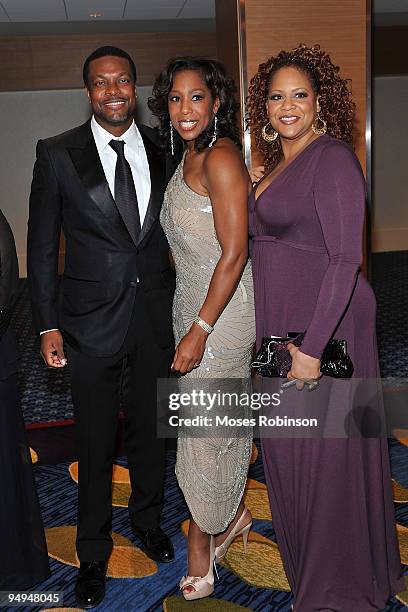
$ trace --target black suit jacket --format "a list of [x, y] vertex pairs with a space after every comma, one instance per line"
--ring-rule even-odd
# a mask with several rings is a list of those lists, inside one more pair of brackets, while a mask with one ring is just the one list
[[[171, 312], [174, 289], [174, 273], [170, 266], [168, 244], [159, 222], [159, 215], [166, 183], [166, 164], [157, 147], [153, 130], [145, 126], [138, 126], [144, 143], [150, 170], [151, 194], [141, 234], [135, 243], [129, 234], [112, 197], [95, 144], [89, 121], [81, 126], [52, 138], [38, 142], [30, 199], [28, 238], [28, 274], [34, 321], [37, 331], [59, 328], [70, 344], [82, 352], [95, 356], [111, 356], [120, 349], [126, 336], [137, 291], [142, 293], [156, 341], [162, 347], [170, 346], [173, 342]], [[65, 269], [60, 289], [58, 285], [57, 268], [61, 227], [66, 240]]]
[[17, 372], [17, 348], [15, 339], [9, 327], [11, 312], [17, 289], [18, 279], [18, 263], [13, 235], [10, 227], [6, 219], [0, 209], [0, 381], [6, 379]]

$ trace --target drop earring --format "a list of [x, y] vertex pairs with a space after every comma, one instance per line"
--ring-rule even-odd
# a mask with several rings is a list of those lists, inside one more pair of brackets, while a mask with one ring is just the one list
[[[312, 125], [312, 131], [317, 135], [322, 135], [326, 133], [327, 131], [327, 124], [325, 120], [321, 117], [319, 112], [317, 112], [317, 115], [315, 120], [313, 124]], [[318, 125], [319, 121], [320, 123], [320, 128]]]
[[270, 126], [270, 125], [269, 121], [262, 129], [262, 137], [267, 143], [271, 143], [275, 141], [278, 137], [278, 132], [272, 128], [272, 133], [268, 133], [267, 130], [268, 126]]
[[174, 132], [173, 127], [171, 121], [170, 122], [170, 137], [171, 153], [173, 157], [174, 155]]
[[213, 146], [217, 139], [217, 115], [215, 115], [214, 120], [214, 130], [212, 138], [208, 146], [210, 148]]

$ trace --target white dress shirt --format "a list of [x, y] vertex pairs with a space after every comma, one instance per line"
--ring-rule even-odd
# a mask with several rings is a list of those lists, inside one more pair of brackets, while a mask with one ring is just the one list
[[[138, 203], [141, 227], [143, 224], [150, 197], [151, 188], [150, 171], [146, 153], [141, 135], [133, 120], [131, 125], [126, 132], [119, 137], [114, 136], [97, 123], [94, 116], [92, 116], [91, 123], [91, 130], [93, 135], [100, 160], [113, 198], [115, 197], [115, 172], [117, 155], [109, 144], [110, 140], [121, 140], [125, 142], [124, 150], [124, 154], [130, 166], [136, 191]], [[39, 332], [41, 335], [49, 331], [56, 331], [56, 329], [50, 329]]]
[[95, 143], [112, 196], [115, 198], [114, 186], [115, 184], [115, 171], [117, 155], [109, 144], [110, 140], [120, 140], [125, 142], [124, 150], [124, 154], [130, 166], [136, 191], [139, 209], [140, 221], [142, 227], [150, 198], [151, 184], [149, 167], [147, 157], [142, 138], [138, 129], [133, 121], [131, 125], [126, 132], [119, 137], [114, 136], [96, 122], [94, 115], [91, 120], [91, 128]]

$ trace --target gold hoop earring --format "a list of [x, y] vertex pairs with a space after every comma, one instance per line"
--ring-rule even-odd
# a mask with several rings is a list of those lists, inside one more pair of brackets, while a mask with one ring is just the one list
[[267, 129], [270, 124], [269, 121], [262, 129], [262, 137], [266, 142], [271, 143], [275, 141], [278, 137], [279, 135], [277, 131], [272, 128], [272, 133], [268, 134]]
[[[327, 131], [327, 124], [325, 120], [321, 118], [319, 112], [318, 112], [315, 120], [313, 124], [312, 125], [312, 131], [317, 135], [322, 135], [326, 133]], [[319, 128], [318, 126], [318, 122], [320, 122], [321, 126]]]

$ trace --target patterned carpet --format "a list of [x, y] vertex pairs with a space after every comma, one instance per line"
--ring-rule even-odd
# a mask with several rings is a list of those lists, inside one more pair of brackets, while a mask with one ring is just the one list
[[[115, 550], [110, 563], [106, 599], [96, 610], [115, 612], [151, 612], [155, 611], [180, 612], [193, 609], [197, 612], [232, 612], [241, 610], [289, 612], [291, 600], [275, 539], [265, 487], [262, 464], [255, 450], [246, 493], [246, 501], [255, 519], [248, 554], [244, 556], [241, 542], [231, 546], [225, 562], [219, 569], [220, 579], [216, 584], [214, 596], [198, 602], [185, 602], [178, 592], [178, 582], [186, 569], [186, 539], [184, 535], [188, 513], [174, 474], [175, 452], [170, 450], [167, 457], [164, 516], [162, 526], [174, 541], [176, 558], [172, 564], [155, 566], [137, 547], [139, 543], [131, 533], [127, 511], [124, 505], [129, 494], [129, 486], [125, 459], [117, 458], [118, 467], [114, 470], [113, 523]], [[72, 427], [59, 427], [29, 431], [31, 438], [42, 442], [33, 448], [39, 454], [35, 472], [51, 560], [52, 577], [38, 588], [42, 591], [64, 591], [64, 609], [75, 608], [74, 588], [76, 560], [74, 550], [77, 487], [76, 480], [76, 466], [72, 449]], [[25, 280], [21, 282], [13, 325], [18, 335], [21, 352], [20, 386], [26, 423], [30, 425], [63, 421], [72, 418], [72, 405], [66, 371], [48, 372], [38, 356], [38, 340], [32, 332]], [[374, 255], [373, 282], [379, 304], [378, 329], [382, 374], [392, 383], [407, 380], [408, 340], [406, 316], [408, 304], [408, 252]], [[391, 440], [390, 445], [400, 549], [404, 565], [408, 563], [408, 429], [399, 440]], [[408, 591], [389, 601], [386, 612], [407, 610], [408, 605]], [[387, 356], [393, 352], [399, 358], [391, 360]], [[27, 607], [9, 609], [27, 612]], [[58, 452], [52, 452], [52, 445], [58, 446]], [[42, 609], [29, 607], [32, 612]], [[65, 447], [60, 440], [66, 437]]]
[[[151, 612], [156, 611], [181, 612], [185, 610], [230, 612], [241, 610], [289, 612], [291, 600], [277, 548], [265, 489], [262, 465], [259, 455], [251, 466], [245, 500], [255, 519], [248, 553], [244, 556], [241, 542], [235, 543], [229, 550], [226, 563], [219, 567], [220, 580], [216, 582], [214, 596], [201, 602], [187, 603], [180, 596], [177, 585], [186, 568], [186, 540], [183, 534], [188, 513], [174, 475], [175, 452], [169, 452], [167, 459], [165, 498], [165, 509], [162, 525], [175, 544], [176, 557], [174, 563], [155, 566], [134, 544], [139, 545], [130, 530], [127, 509], [123, 507], [128, 491], [126, 464], [123, 459], [118, 459], [114, 477], [114, 496], [113, 527], [116, 549], [109, 567], [109, 574], [116, 577], [108, 579], [106, 600], [96, 609], [106, 612]], [[77, 486], [75, 480], [76, 465], [65, 462], [56, 465], [36, 466], [35, 471], [51, 559], [52, 577], [40, 586], [42, 590], [64, 591], [64, 607], [75, 607], [73, 589], [76, 575], [74, 549]], [[408, 475], [406, 468], [408, 457], [408, 447], [394, 440], [391, 449], [395, 477], [399, 484], [398, 497], [407, 501], [396, 505], [397, 521], [401, 526], [408, 525]], [[408, 564], [408, 529], [401, 527], [399, 533], [402, 558]], [[394, 612], [407, 609], [402, 602], [392, 599], [385, 611]], [[12, 608], [24, 612], [28, 608]], [[42, 608], [29, 608], [34, 612]]]
[[24, 417], [26, 424], [34, 424], [52, 422], [58, 422], [73, 418], [73, 406], [70, 391], [68, 371], [63, 369], [54, 371], [47, 370], [39, 354], [39, 340], [33, 329], [31, 312], [28, 295], [27, 279], [21, 279], [16, 304], [12, 321], [12, 326], [16, 333], [19, 345], [20, 358], [19, 375], [19, 385]]
[[372, 260], [372, 284], [377, 300], [377, 331], [381, 374], [389, 384], [393, 381], [400, 384], [408, 381], [408, 251], [373, 253]]

